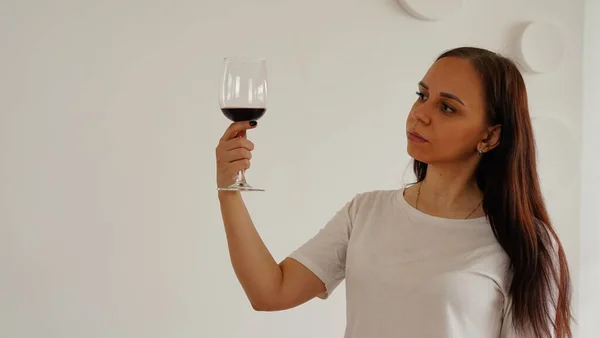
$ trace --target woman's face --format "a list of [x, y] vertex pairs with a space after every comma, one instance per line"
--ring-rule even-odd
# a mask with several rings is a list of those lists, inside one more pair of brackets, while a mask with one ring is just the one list
[[447, 57], [439, 60], [432, 65], [418, 86], [417, 98], [406, 121], [408, 144], [407, 148], [409, 155], [419, 161], [426, 163], [444, 163], [468, 160], [476, 156], [478, 148], [485, 151], [482, 141], [488, 137], [491, 130], [486, 123], [485, 106], [485, 98], [479, 74], [468, 60], [452, 57]]

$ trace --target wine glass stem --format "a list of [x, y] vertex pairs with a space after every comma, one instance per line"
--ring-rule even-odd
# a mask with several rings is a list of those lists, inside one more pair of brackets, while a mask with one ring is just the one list
[[236, 183], [238, 185], [247, 185], [246, 179], [245, 176], [245, 170], [240, 170], [242, 171], [239, 171], [237, 176]]
[[[236, 181], [236, 185], [240, 186], [247, 186], [247, 184], [245, 176], [245, 169], [240, 171], [239, 170]], [[241, 131], [237, 136], [237, 137], [242, 138], [246, 138], [246, 131]]]

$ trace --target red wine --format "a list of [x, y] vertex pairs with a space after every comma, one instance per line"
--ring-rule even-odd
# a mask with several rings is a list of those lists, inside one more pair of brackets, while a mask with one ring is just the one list
[[262, 117], [265, 112], [266, 108], [221, 108], [223, 114], [229, 119], [234, 122], [245, 121], [257, 120]]

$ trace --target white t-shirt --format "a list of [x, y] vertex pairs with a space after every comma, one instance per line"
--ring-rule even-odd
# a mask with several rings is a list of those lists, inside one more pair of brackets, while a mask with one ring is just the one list
[[302, 263], [324, 282], [327, 292], [318, 296], [325, 300], [344, 279], [346, 284], [346, 338], [509, 338], [517, 337], [510, 316], [508, 257], [498, 243], [485, 217], [465, 220], [446, 219], [425, 214], [407, 203], [402, 190], [370, 191], [357, 195], [349, 202], [311, 239], [291, 253], [290, 257]]

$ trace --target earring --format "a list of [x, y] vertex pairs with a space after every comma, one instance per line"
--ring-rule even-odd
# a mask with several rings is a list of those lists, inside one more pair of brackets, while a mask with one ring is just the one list
[[483, 151], [478, 148], [477, 151], [479, 156], [481, 157], [483, 155]]

